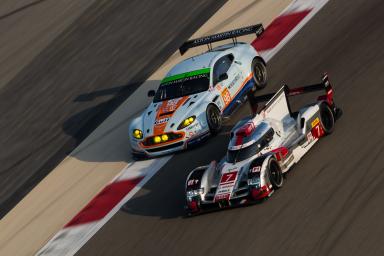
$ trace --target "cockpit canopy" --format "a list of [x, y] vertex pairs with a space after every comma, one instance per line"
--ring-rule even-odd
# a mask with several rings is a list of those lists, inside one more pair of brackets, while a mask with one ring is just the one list
[[273, 128], [266, 122], [261, 122], [255, 126], [252, 122], [248, 122], [242, 126], [231, 134], [231, 140], [228, 148], [227, 155], [226, 159], [228, 163], [234, 163], [242, 161], [251, 157], [257, 154], [268, 145], [273, 138], [274, 132]]

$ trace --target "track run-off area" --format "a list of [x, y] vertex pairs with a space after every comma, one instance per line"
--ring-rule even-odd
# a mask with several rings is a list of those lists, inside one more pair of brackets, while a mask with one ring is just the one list
[[[144, 162], [130, 163], [138, 165], [137, 172], [157, 163], [162, 167], [124, 203], [80, 250], [78, 255], [194, 255], [199, 254], [218, 255], [263, 255], [382, 255], [384, 251], [381, 235], [384, 225], [381, 219], [384, 209], [381, 203], [383, 195], [383, 145], [384, 135], [381, 118], [384, 76], [382, 72], [384, 66], [382, 46], [384, 42], [382, 33], [384, 6], [379, 0], [338, 1], [331, 0], [314, 16], [268, 60], [270, 83], [263, 93], [276, 90], [284, 83], [294, 86], [317, 82], [322, 72], [327, 71], [335, 90], [335, 100], [345, 113], [337, 123], [335, 132], [315, 146], [288, 175], [283, 188], [262, 204], [211, 213], [191, 218], [184, 218], [184, 181], [190, 170], [224, 156], [228, 138], [226, 132], [237, 120], [248, 114], [249, 107], [244, 106], [231, 119], [223, 133], [209, 140], [200, 147], [165, 158], [151, 160], [146, 167]], [[128, 147], [123, 139], [126, 134], [128, 118], [126, 113], [139, 113], [145, 105], [144, 96], [149, 88], [154, 88], [167, 70], [181, 59], [176, 53], [156, 72], [89, 137], [45, 179], [8, 215], [2, 219], [0, 253], [26, 255], [37, 252], [58, 230], [67, 224], [88, 201], [122, 170], [129, 168]], [[290, 2], [275, 4], [264, 1], [243, 1], [241, 6], [232, 1], [225, 4], [194, 36], [214, 33], [240, 26], [262, 22], [266, 25], [281, 13]], [[33, 206], [41, 211], [25, 210], [24, 216], [28, 221], [15, 223], [21, 219], [19, 214], [42, 195], [46, 196]], [[301, 105], [313, 99], [310, 95], [296, 99], [294, 104]], [[65, 170], [76, 170], [67, 179], [72, 183], [66, 187]], [[28, 251], [21, 248], [21, 241], [31, 245]], [[95, 162], [95, 155], [104, 156], [103, 161]], [[98, 175], [102, 170], [111, 170], [109, 175]], [[37, 231], [47, 222], [47, 232]], [[60, 189], [52, 190], [51, 184], [60, 184]], [[77, 181], [81, 186], [73, 193]], [[11, 234], [15, 227], [21, 232]], [[243, 40], [251, 42], [254, 38], [248, 37]], [[93, 184], [87, 187], [86, 178]], [[80, 181], [81, 170], [85, 182]], [[41, 251], [49, 255], [52, 251]], [[8, 240], [2, 239], [9, 233]], [[45, 237], [35, 238], [38, 234]], [[46, 200], [51, 200], [48, 207]]]

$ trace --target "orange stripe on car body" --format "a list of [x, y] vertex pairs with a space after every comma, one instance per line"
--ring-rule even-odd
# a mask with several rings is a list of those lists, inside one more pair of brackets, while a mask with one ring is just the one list
[[[155, 135], [159, 135], [163, 134], [164, 131], [167, 124], [169, 120], [173, 115], [176, 110], [189, 98], [189, 96], [185, 96], [183, 97], [178, 99], [174, 99], [163, 101], [157, 110], [156, 119], [154, 124], [153, 133]], [[161, 121], [164, 120], [163, 122]]]

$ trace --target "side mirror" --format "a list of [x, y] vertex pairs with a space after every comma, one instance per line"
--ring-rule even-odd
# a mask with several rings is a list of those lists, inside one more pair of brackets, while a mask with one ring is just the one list
[[228, 79], [228, 74], [226, 73], [224, 73], [219, 76], [219, 81], [218, 82], [224, 81], [224, 80]]
[[155, 95], [155, 90], [152, 90], [148, 91], [148, 92], [147, 96], [150, 97], [154, 97]]

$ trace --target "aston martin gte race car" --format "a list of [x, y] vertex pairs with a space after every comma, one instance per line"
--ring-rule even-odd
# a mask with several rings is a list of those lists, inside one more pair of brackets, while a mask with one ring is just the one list
[[[211, 134], [217, 133], [222, 125], [222, 118], [229, 116], [246, 100], [248, 91], [264, 88], [267, 83], [267, 76], [266, 65], [264, 61], [250, 44], [238, 42], [236, 37], [253, 33], [260, 35], [263, 31], [263, 25], [256, 25], [191, 40], [184, 43], [180, 48], [180, 53], [184, 54], [189, 48], [207, 44], [209, 50], [202, 54], [186, 59], [172, 68], [161, 82], [157, 91], [150, 91], [147, 95], [155, 98], [143, 113], [130, 123], [129, 134], [130, 142], [133, 154], [137, 156], [155, 156], [177, 151], [197, 143]], [[232, 39], [233, 43], [227, 44], [212, 48], [212, 43], [226, 39]]]
[[[285, 85], [277, 93], [259, 96], [249, 95], [249, 100], [255, 116], [243, 119], [232, 129], [226, 157], [218, 164], [213, 160], [210, 165], [196, 168], [189, 175], [186, 182], [186, 196], [188, 214], [194, 214], [210, 208], [223, 208], [260, 200], [269, 197], [274, 191], [283, 185], [283, 174], [289, 170], [322, 136], [331, 134], [334, 129], [335, 121], [341, 114], [341, 110], [335, 106], [332, 88], [326, 75], [324, 75], [321, 83], [292, 89]], [[315, 103], [307, 105], [292, 114], [288, 97], [300, 94], [325, 89], [325, 95], [320, 96]], [[257, 102], [268, 101], [262, 110], [257, 114]]]

